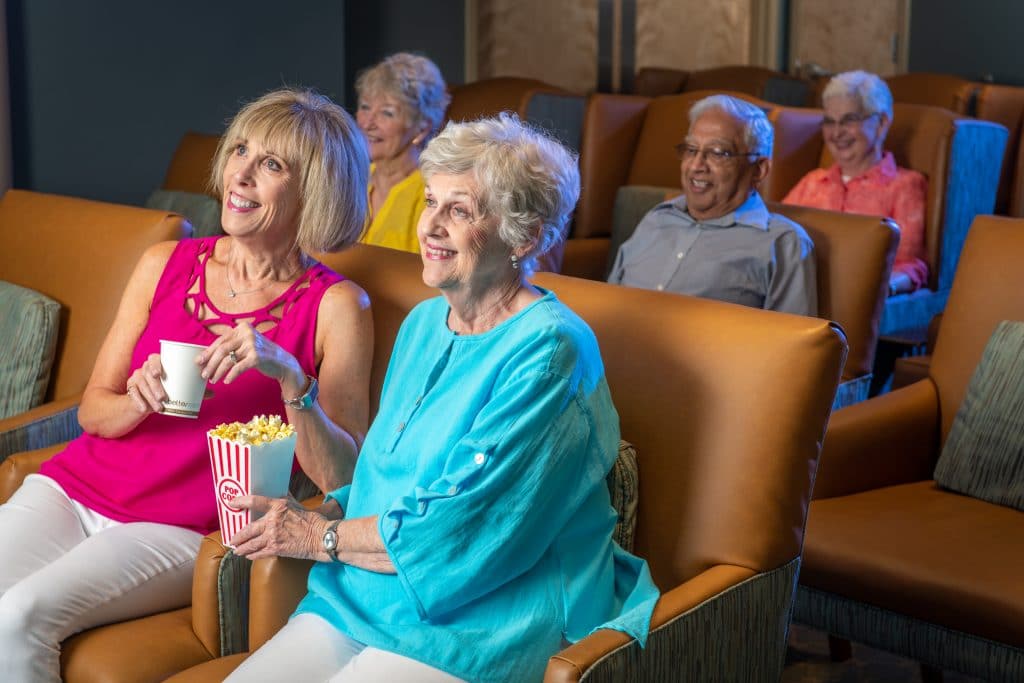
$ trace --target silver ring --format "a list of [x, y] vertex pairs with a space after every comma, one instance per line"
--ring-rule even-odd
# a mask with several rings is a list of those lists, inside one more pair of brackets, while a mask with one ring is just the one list
[[238, 362], [238, 359], [234, 350], [232, 350], [228, 355], [230, 361], [234, 364]]

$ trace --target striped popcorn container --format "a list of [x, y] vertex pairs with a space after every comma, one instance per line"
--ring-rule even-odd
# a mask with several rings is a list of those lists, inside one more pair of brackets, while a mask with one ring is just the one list
[[260, 515], [246, 509], [234, 508], [229, 503], [237, 496], [253, 494], [276, 498], [287, 494], [297, 435], [286, 425], [288, 434], [279, 434], [268, 440], [258, 440], [245, 430], [246, 425], [232, 434], [229, 429], [240, 422], [233, 425], [221, 425], [207, 433], [222, 542], [226, 547], [233, 547], [228, 541], [240, 530]]

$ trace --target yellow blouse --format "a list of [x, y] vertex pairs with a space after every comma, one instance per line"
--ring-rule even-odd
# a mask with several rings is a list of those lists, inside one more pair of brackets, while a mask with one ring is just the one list
[[[383, 205], [368, 227], [362, 239], [363, 243], [416, 253], [420, 251], [416, 230], [418, 221], [424, 207], [425, 182], [418, 168], [391, 189]], [[368, 189], [368, 194], [372, 195], [373, 187], [372, 182]]]

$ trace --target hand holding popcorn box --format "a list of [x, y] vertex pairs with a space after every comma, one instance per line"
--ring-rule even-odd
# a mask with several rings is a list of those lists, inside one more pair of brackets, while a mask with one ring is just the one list
[[260, 415], [245, 423], [221, 424], [207, 433], [223, 545], [231, 547], [229, 540], [253, 519], [259, 518], [259, 513], [233, 507], [229, 504], [235, 497], [243, 495], [259, 495], [276, 498], [287, 494], [296, 442], [295, 429], [276, 415], [270, 416]]

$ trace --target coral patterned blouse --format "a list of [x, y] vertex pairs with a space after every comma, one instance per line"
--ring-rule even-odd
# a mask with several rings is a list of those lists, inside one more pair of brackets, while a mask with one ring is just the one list
[[924, 285], [928, 277], [928, 265], [925, 259], [924, 228], [927, 182], [923, 175], [915, 171], [897, 167], [892, 154], [887, 151], [882, 160], [865, 173], [844, 182], [838, 164], [826, 169], [817, 169], [807, 174], [785, 197], [783, 203], [850, 213], [885, 216], [894, 220], [900, 228], [900, 239], [892, 273], [904, 273], [909, 277], [915, 290]]

